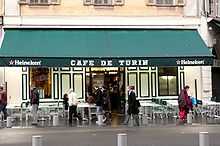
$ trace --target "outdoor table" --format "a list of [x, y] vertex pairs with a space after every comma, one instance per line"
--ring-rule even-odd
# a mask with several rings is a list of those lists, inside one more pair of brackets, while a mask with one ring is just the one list
[[166, 101], [168, 105], [173, 106], [178, 106], [178, 101], [176, 100], [164, 100]]
[[90, 110], [93, 108], [97, 109], [96, 108], [96, 105], [95, 104], [91, 104], [83, 102], [84, 103], [79, 103], [77, 106], [77, 108], [82, 109], [82, 116], [83, 120], [87, 120], [85, 117], [85, 111], [84, 113], [85, 108], [88, 108], [89, 121], [90, 120], [92, 119], [92, 114], [93, 114], [95, 113]]

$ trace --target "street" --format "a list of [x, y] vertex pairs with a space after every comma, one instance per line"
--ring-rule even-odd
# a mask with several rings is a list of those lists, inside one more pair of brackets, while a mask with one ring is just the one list
[[67, 127], [45, 128], [35, 128], [31, 127], [21, 128], [8, 128], [0, 129], [1, 133], [0, 138], [0, 146], [31, 146], [31, 137], [34, 135], [39, 135], [43, 136], [43, 145], [46, 146], [117, 146], [117, 133], [127, 133], [128, 137], [128, 146], [199, 146], [199, 132], [209, 132], [210, 146], [220, 146], [220, 126], [216, 125], [206, 125], [194, 124], [192, 125], [178, 126], [172, 125], [168, 125], [164, 126], [160, 125], [153, 125], [145, 127], [128, 127], [124, 126], [112, 127], [99, 127], [95, 126], [89, 127]]

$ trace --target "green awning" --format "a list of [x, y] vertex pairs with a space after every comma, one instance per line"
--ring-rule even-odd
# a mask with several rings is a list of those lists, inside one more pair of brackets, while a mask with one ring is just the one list
[[[212, 65], [212, 57], [211, 53], [196, 30], [177, 30], [131, 29], [6, 29], [2, 46], [0, 49], [0, 58], [1, 56], [0, 66], [35, 66], [35, 64], [42, 66], [52, 66], [50, 67], [59, 66], [103, 66], [109, 64], [109, 66], [134, 66], [144, 65], [153, 66], [166, 66], [189, 65]], [[84, 63], [77, 63], [84, 60]]]

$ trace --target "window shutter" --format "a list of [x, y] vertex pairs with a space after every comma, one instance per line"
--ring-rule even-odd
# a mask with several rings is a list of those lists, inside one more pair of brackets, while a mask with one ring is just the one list
[[29, 2], [29, 0], [19, 0], [19, 4], [28, 4]]
[[175, 0], [177, 1], [177, 5], [184, 5], [184, 0]]
[[112, 5], [112, 3], [113, 5], [112, 0], [103, 0], [104, 5]]
[[49, 0], [40, 0], [39, 3], [42, 4], [49, 4]]
[[114, 5], [124, 5], [124, 0], [114, 0]]
[[84, 5], [92, 5], [93, 4], [93, 0], [84, 0]]
[[57, 5], [61, 3], [61, 0], [50, 0], [50, 4]]
[[32, 4], [39, 4], [39, 1], [37, 0], [30, 0], [29, 3]]
[[155, 0], [146, 0], [147, 5], [155, 5]]

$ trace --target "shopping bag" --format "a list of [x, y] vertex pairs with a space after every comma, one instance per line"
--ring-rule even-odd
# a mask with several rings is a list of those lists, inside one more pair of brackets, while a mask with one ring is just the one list
[[192, 105], [197, 105], [197, 101], [196, 98], [191, 96], [190, 98], [191, 98]]

